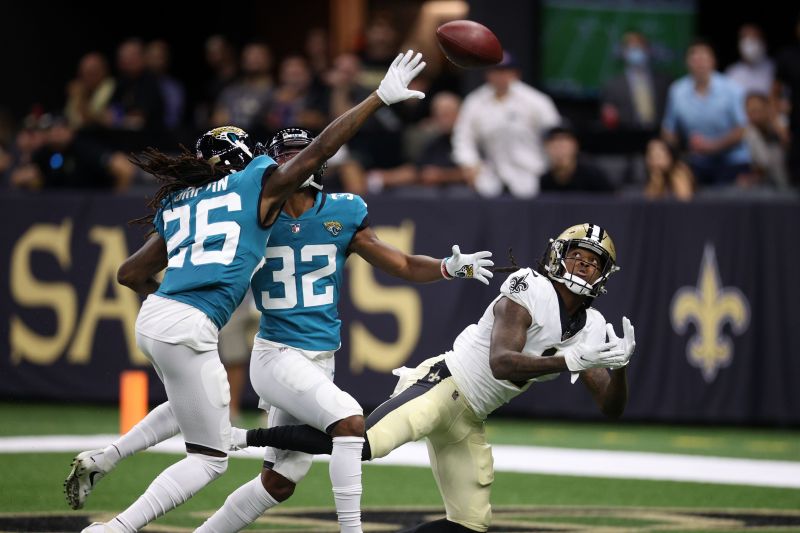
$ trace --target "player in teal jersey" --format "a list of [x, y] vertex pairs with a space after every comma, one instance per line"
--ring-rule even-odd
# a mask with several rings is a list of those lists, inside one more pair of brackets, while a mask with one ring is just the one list
[[[486, 267], [492, 266], [491, 253], [461, 254], [457, 246], [453, 246], [453, 256], [443, 259], [408, 254], [380, 240], [369, 224], [367, 206], [360, 197], [352, 194], [325, 194], [322, 190], [321, 168], [288, 200], [274, 226], [266, 252], [266, 264], [254, 275], [251, 283], [256, 304], [262, 313], [260, 329], [255, 339], [250, 365], [251, 383], [261, 399], [260, 406], [268, 411], [269, 426], [307, 424], [332, 436], [330, 475], [342, 524], [342, 508], [352, 516], [360, 512], [361, 480], [361, 451], [364, 441], [364, 413], [356, 400], [333, 383], [334, 355], [340, 346], [339, 294], [345, 262], [350, 253], [356, 253], [380, 270], [402, 279], [422, 283], [457, 277], [474, 278], [486, 283], [493, 275]], [[267, 448], [262, 473], [232, 493], [221, 508], [198, 529], [197, 533], [219, 533], [239, 531], [272, 507], [289, 498], [311, 466], [312, 455], [300, 452]], [[265, 152], [281, 164], [298, 156], [313, 140], [309, 131], [297, 128], [288, 128], [276, 133]]]
[[[343, 145], [378, 108], [412, 98], [422, 98], [425, 94], [407, 89], [409, 83], [426, 66], [419, 55], [409, 51], [394, 60], [378, 90], [330, 124], [300, 155], [278, 166], [267, 156], [254, 157], [241, 172], [228, 173], [252, 157], [244, 131], [231, 127], [214, 129], [199, 141], [197, 159], [185, 153], [174, 159], [152, 150], [137, 162], [163, 183], [150, 205], [157, 208], [152, 218], [156, 230], [146, 243], [119, 268], [119, 281], [147, 297], [137, 320], [137, 344], [152, 362], [164, 384], [169, 402], [155, 409], [130, 432], [105, 449], [84, 452], [76, 457], [66, 485], [68, 503], [74, 508], [81, 507], [95, 483], [123, 457], [181, 431], [186, 442], [187, 457], [161, 473], [136, 502], [110, 522], [91, 524], [84, 532], [134, 532], [187, 499], [226, 470], [230, 436], [228, 383], [216, 349], [218, 329], [224, 325], [246, 292], [251, 276], [262, 261], [267, 238], [288, 196]], [[155, 273], [167, 268], [162, 284], [154, 280]]]

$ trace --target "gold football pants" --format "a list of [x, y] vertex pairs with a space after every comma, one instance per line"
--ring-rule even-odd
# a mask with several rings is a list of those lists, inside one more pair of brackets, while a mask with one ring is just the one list
[[443, 355], [425, 361], [412, 371], [400, 392], [376, 409], [367, 419], [367, 436], [372, 452], [372, 458], [383, 457], [404, 443], [426, 438], [431, 466], [447, 512], [447, 519], [475, 531], [487, 531], [491, 520], [490, 491], [494, 476], [491, 448], [486, 439], [484, 422], [476, 416], [463, 395], [458, 389], [444, 362]]

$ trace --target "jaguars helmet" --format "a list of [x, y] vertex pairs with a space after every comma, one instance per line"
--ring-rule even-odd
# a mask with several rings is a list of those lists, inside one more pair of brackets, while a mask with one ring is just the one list
[[[292, 127], [279, 130], [270, 140], [266, 147], [262, 145], [259, 150], [268, 155], [277, 162], [281, 164], [288, 160], [285, 156], [292, 152], [297, 153], [311, 143], [314, 138], [312, 132], [303, 128]], [[327, 162], [325, 162], [305, 181], [301, 184], [300, 188], [308, 187], [312, 187], [318, 190], [323, 190], [322, 177], [327, 167]]]
[[[585, 223], [569, 227], [555, 239], [551, 239], [542, 259], [541, 266], [545, 274], [551, 279], [565, 285], [571, 292], [583, 296], [595, 297], [606, 292], [605, 284], [611, 275], [620, 270], [616, 263], [616, 253], [614, 244], [608, 233], [600, 226], [589, 223]], [[594, 283], [590, 283], [573, 273], [568, 271], [565, 259], [570, 251], [577, 247], [592, 251], [600, 257], [600, 274]]]
[[227, 166], [243, 168], [253, 159], [253, 153], [250, 143], [249, 135], [242, 129], [232, 126], [223, 126], [208, 131], [199, 138], [196, 144], [196, 154], [199, 159], [203, 159], [214, 165], [221, 163]]

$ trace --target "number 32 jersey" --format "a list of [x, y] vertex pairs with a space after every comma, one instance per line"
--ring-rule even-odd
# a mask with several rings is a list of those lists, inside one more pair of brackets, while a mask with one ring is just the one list
[[350, 243], [356, 232], [368, 226], [367, 207], [361, 197], [351, 194], [325, 194], [319, 191], [316, 196], [314, 206], [297, 218], [281, 213], [274, 225], [266, 251], [266, 264], [253, 276], [251, 284], [256, 305], [262, 313], [258, 337], [274, 342], [309, 351], [336, 351], [340, 346], [340, 332], [341, 322], [338, 315], [338, 303], [343, 271]]
[[201, 310], [220, 328], [226, 324], [246, 293], [252, 276], [263, 260], [263, 251], [272, 228], [262, 227], [259, 220], [259, 200], [264, 172], [277, 164], [267, 156], [259, 156], [251, 161], [245, 169], [200, 187], [190, 187], [174, 193], [165, 201], [154, 217], [155, 230], [166, 241], [168, 264], [162, 283], [155, 295], [181, 302]]

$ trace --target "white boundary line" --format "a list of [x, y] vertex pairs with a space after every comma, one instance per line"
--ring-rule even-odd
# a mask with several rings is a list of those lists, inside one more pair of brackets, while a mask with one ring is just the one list
[[[528, 446], [495, 445], [493, 449], [495, 471], [560, 475], [654, 480], [682, 481], [800, 489], [800, 462], [744, 459], [687, 455], [601, 450], [589, 450]], [[78, 435], [9, 437], [0, 438], [0, 453], [65, 452], [74, 452], [103, 447], [115, 440], [118, 435]], [[372, 462], [378, 464], [423, 467], [430, 466], [425, 443], [408, 443], [394, 451], [387, 457]], [[177, 436], [152, 448], [154, 452], [179, 454], [184, 453], [184, 442]], [[263, 458], [263, 451], [257, 447], [230, 454], [236, 457]], [[327, 456], [319, 456], [314, 460], [327, 461]]]

